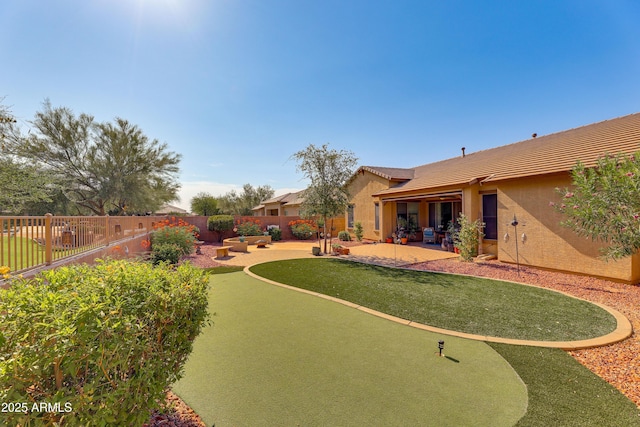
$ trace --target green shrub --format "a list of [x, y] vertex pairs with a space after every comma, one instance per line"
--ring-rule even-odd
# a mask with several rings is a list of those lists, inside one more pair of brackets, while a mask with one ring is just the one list
[[338, 233], [338, 239], [342, 241], [351, 241], [351, 237], [349, 233], [349, 232], [343, 230]]
[[257, 219], [245, 219], [235, 227], [237, 227], [237, 234], [243, 236], [256, 236], [263, 235], [262, 227], [260, 221]]
[[172, 227], [165, 227], [159, 228], [151, 232], [151, 246], [153, 251], [155, 246], [172, 244], [178, 247], [180, 251], [180, 256], [189, 254], [193, 252], [196, 239], [191, 230], [187, 227], [182, 226]]
[[454, 229], [452, 235], [455, 247], [459, 250], [460, 256], [463, 261], [472, 261], [473, 257], [477, 256], [478, 252], [479, 239], [483, 236], [482, 229], [484, 225], [480, 220], [470, 221], [465, 215], [461, 213], [458, 219], [459, 229]]
[[273, 227], [269, 229], [268, 228], [268, 232], [271, 237], [272, 237], [272, 241], [280, 241], [282, 237], [282, 232], [280, 228]]
[[354, 225], [354, 233], [358, 242], [360, 242], [362, 241], [364, 232], [363, 231], [363, 227], [361, 223], [362, 222], [355, 222]]
[[153, 244], [151, 252], [151, 260], [154, 265], [164, 262], [171, 264], [177, 264], [182, 256], [182, 252], [181, 248], [177, 245], [173, 243], [163, 243], [161, 244]]
[[[173, 269], [167, 266], [154, 267], [150, 264], [123, 260], [100, 261], [96, 266], [75, 265], [44, 272], [35, 279], [15, 279], [10, 289], [0, 291], [0, 336], [5, 336], [0, 342], [0, 402], [28, 402], [26, 413], [4, 413], [6, 425], [24, 425], [103, 426], [107, 425], [140, 426], [149, 419], [150, 411], [162, 407], [167, 387], [183, 376], [183, 366], [192, 349], [192, 343], [208, 320], [207, 307], [208, 279], [206, 273], [188, 264]], [[32, 402], [43, 402], [60, 407], [60, 411], [33, 411]]]
[[222, 241], [223, 232], [232, 230], [234, 226], [234, 217], [230, 215], [215, 215], [208, 218], [207, 225], [208, 230], [214, 232], [218, 233], [218, 241]]

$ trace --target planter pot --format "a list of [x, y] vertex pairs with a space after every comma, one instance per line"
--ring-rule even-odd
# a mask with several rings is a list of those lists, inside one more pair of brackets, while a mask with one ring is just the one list
[[348, 255], [350, 251], [349, 248], [341, 248], [340, 250], [340, 254], [344, 255]]
[[408, 238], [401, 238], [401, 244], [406, 245], [408, 241]]
[[315, 247], [312, 247], [312, 254], [315, 256], [319, 256], [321, 253], [321, 248], [317, 246], [313, 246]]
[[460, 252], [459, 248], [455, 247], [454, 248], [454, 253], [459, 254]]
[[393, 238], [389, 237], [390, 238], [386, 238], [386, 243], [393, 243]]

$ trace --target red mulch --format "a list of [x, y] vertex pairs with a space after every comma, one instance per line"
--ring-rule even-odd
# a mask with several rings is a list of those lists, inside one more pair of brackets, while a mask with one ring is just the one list
[[[603, 347], [567, 352], [593, 372], [614, 386], [640, 407], [640, 337], [636, 331], [640, 331], [640, 286], [624, 284], [591, 277], [549, 271], [521, 266], [519, 274], [516, 266], [495, 261], [486, 261], [474, 263], [467, 263], [454, 259], [419, 262], [408, 267], [412, 269], [464, 274], [525, 283], [561, 291], [586, 300], [603, 304], [613, 308], [624, 314], [633, 325], [634, 333], [630, 338], [622, 342]], [[175, 408], [170, 414], [154, 414], [148, 426], [201, 427], [205, 425], [198, 416], [177, 396], [168, 392], [167, 399], [175, 404]], [[201, 247], [202, 255], [192, 255], [186, 258], [194, 265], [204, 268], [222, 265], [214, 260], [216, 244], [207, 243]], [[355, 246], [364, 243], [354, 242], [338, 242], [344, 246]]]

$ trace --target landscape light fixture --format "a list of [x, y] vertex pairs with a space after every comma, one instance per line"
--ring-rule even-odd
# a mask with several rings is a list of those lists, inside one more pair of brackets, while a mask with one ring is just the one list
[[441, 357], [443, 356], [442, 351], [444, 347], [444, 342], [443, 340], [439, 340], [438, 342], [439, 356]]

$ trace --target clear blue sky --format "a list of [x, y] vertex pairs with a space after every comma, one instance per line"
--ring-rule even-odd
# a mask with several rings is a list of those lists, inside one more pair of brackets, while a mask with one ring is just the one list
[[3, 0], [0, 6], [0, 93], [25, 130], [45, 98], [79, 113], [93, 114], [101, 122], [123, 117], [183, 156], [181, 166], [182, 200], [175, 204], [187, 208], [191, 197], [201, 190], [217, 196], [246, 183], [271, 186], [279, 192], [306, 187], [290, 156], [310, 143], [354, 151], [361, 165], [411, 167], [459, 155], [462, 145], [470, 152], [528, 139], [532, 133], [547, 134], [640, 111], [640, 2], [609, 0], [492, 1], [260, 0]]

